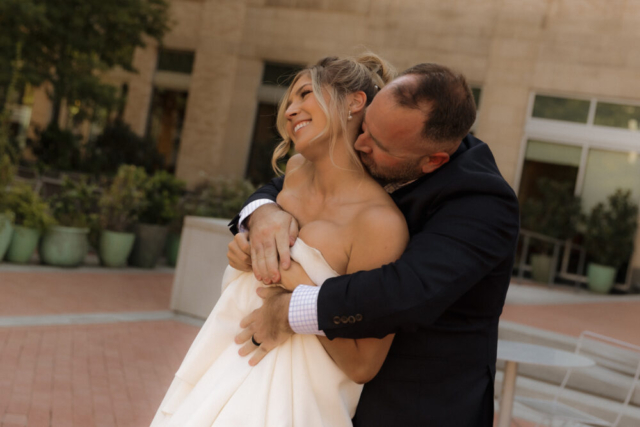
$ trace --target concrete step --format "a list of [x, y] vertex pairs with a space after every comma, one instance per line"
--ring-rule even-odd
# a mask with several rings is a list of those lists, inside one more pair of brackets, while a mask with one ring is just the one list
[[[586, 355], [596, 360], [597, 365], [591, 368], [575, 370], [572, 373], [563, 396], [572, 396], [566, 403], [579, 408], [584, 407], [592, 414], [608, 420], [615, 419], [616, 410], [626, 397], [637, 367], [638, 354], [613, 346], [600, 343], [596, 346], [590, 346]], [[525, 396], [553, 398], [566, 373], [565, 369], [551, 368], [521, 364], [518, 368], [518, 394]], [[577, 342], [577, 338], [510, 322], [500, 322], [500, 339], [510, 340], [542, 345], [573, 352]], [[636, 387], [629, 410], [633, 413], [637, 412], [638, 416], [633, 426], [640, 426], [640, 387]], [[593, 405], [583, 403], [592, 401], [598, 403]], [[498, 369], [502, 369], [504, 364], [499, 362]], [[597, 411], [605, 415], [600, 416]]]

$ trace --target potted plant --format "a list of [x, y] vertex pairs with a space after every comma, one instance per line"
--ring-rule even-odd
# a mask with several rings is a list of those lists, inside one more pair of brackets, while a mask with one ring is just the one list
[[13, 176], [13, 166], [8, 155], [0, 155], [0, 261], [3, 259], [9, 247], [13, 233], [13, 227], [14, 213], [9, 209], [8, 202], [8, 188]]
[[169, 224], [167, 237], [164, 251], [167, 265], [174, 267], [177, 265], [181, 239], [181, 235], [185, 216], [189, 215], [189, 197], [181, 197], [177, 207], [176, 215], [172, 222]]
[[83, 263], [89, 248], [88, 236], [90, 228], [95, 222], [97, 217], [97, 188], [83, 179], [76, 181], [64, 177], [61, 192], [53, 196], [49, 201], [53, 215], [58, 225], [49, 228], [43, 237], [40, 249], [41, 258], [46, 264], [69, 267], [77, 266]]
[[25, 184], [21, 184], [11, 188], [7, 195], [7, 207], [14, 213], [15, 226], [13, 235], [6, 256], [9, 261], [19, 263], [24, 263], [28, 262], [37, 247], [40, 236], [46, 229], [55, 224], [55, 221], [49, 212], [49, 207], [31, 187]]
[[[573, 195], [573, 186], [571, 182], [562, 182], [540, 177], [537, 183], [539, 193], [538, 197], [530, 197], [522, 203], [521, 214], [522, 228], [528, 230], [536, 232], [554, 239], [563, 240], [570, 239], [576, 234], [576, 230], [580, 217], [580, 199]], [[548, 282], [552, 269], [556, 268], [552, 263], [551, 251], [554, 244], [535, 239], [531, 245], [531, 263], [533, 279], [538, 282]]]
[[588, 289], [598, 293], [609, 293], [613, 285], [617, 271], [621, 264], [628, 260], [633, 252], [634, 244], [634, 238], [637, 227], [638, 207], [631, 199], [631, 190], [618, 189], [615, 193], [608, 197], [607, 204], [601, 203], [594, 206], [590, 214], [586, 219], [585, 242], [585, 247], [591, 261], [587, 267]]
[[99, 217], [101, 230], [98, 244], [101, 263], [105, 266], [112, 267], [123, 267], [127, 265], [127, 260], [133, 247], [135, 236], [132, 229], [144, 198], [143, 184], [146, 179], [146, 174], [142, 168], [131, 165], [123, 165], [119, 169], [115, 177], [108, 188], [103, 193], [99, 201]]
[[185, 184], [174, 176], [165, 171], [157, 172], [145, 182], [144, 189], [145, 199], [139, 214], [138, 222], [135, 227], [136, 241], [130, 257], [130, 263], [135, 266], [146, 268], [154, 268], [165, 247], [169, 225], [178, 215], [178, 205], [181, 196], [184, 192]]

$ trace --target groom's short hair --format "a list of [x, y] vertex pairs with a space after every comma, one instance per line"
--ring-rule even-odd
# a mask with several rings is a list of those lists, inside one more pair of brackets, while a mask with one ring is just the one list
[[405, 83], [394, 86], [394, 92], [397, 103], [404, 107], [425, 111], [424, 125], [421, 134], [426, 140], [438, 143], [459, 143], [468, 133], [475, 120], [476, 114], [476, 105], [471, 91], [463, 75], [456, 73], [444, 66], [432, 63], [424, 63], [413, 66], [403, 72], [399, 76], [416, 76], [415, 83]]

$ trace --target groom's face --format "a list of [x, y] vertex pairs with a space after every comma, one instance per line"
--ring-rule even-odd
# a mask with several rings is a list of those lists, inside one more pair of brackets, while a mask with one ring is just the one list
[[356, 141], [354, 147], [358, 151], [361, 160], [372, 176], [387, 182], [404, 182], [413, 180], [425, 174], [422, 168], [425, 157], [429, 156], [428, 146], [421, 134], [425, 119], [424, 114], [421, 110], [411, 109], [398, 105], [393, 94], [393, 85], [410, 83], [411, 76], [403, 76], [388, 85], [378, 93], [368, 108], [365, 115], [362, 128], [363, 132]]

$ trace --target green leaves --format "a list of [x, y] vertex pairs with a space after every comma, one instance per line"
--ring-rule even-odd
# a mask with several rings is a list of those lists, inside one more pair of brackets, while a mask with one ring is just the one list
[[123, 165], [119, 169], [117, 174], [109, 187], [103, 194], [99, 201], [100, 213], [100, 220], [102, 228], [106, 230], [121, 232], [125, 232], [129, 230], [137, 220], [139, 211], [144, 202], [145, 194], [144, 187], [147, 176], [143, 168], [130, 165]]
[[91, 108], [99, 102], [105, 102], [105, 95], [109, 96], [108, 85], [102, 83], [99, 74], [116, 66], [133, 71], [132, 61], [135, 47], [145, 47], [145, 37], [155, 38], [159, 42], [169, 29], [168, 19], [169, 3], [165, 0], [1, 0], [0, 4], [0, 86], [9, 79], [10, 71], [9, 65], [15, 58], [15, 44], [20, 41], [24, 47], [23, 55], [24, 67], [22, 73], [25, 81], [37, 86], [47, 80], [53, 85], [54, 116], [52, 121], [56, 122], [61, 100], [66, 98], [69, 105], [79, 100], [84, 107]]
[[596, 263], [617, 268], [629, 259], [633, 251], [635, 234], [637, 228], [638, 206], [631, 200], [631, 190], [618, 189], [615, 193], [609, 196], [607, 204], [601, 203], [597, 204], [586, 219], [585, 246], [588, 253]]
[[561, 182], [541, 177], [537, 182], [540, 196], [536, 198], [532, 197], [522, 202], [522, 227], [554, 238], [562, 240], [573, 237], [576, 233], [576, 229], [580, 219], [581, 211], [580, 198], [573, 196], [573, 184], [569, 182]]
[[169, 225], [178, 215], [178, 209], [180, 198], [184, 192], [185, 188], [185, 183], [174, 176], [165, 171], [159, 171], [147, 180], [144, 185], [145, 201], [139, 216], [139, 221], [142, 223], [158, 225]]
[[90, 185], [84, 178], [76, 182], [65, 176], [62, 186], [62, 191], [52, 197], [49, 201], [53, 215], [60, 225], [69, 227], [88, 228], [92, 227], [95, 223], [97, 219], [98, 189], [95, 185]]
[[20, 184], [10, 189], [7, 194], [6, 206], [15, 216], [15, 224], [43, 231], [55, 224], [55, 220], [51, 215], [49, 211], [49, 205], [41, 199], [39, 195], [33, 191], [31, 187], [25, 184]]

